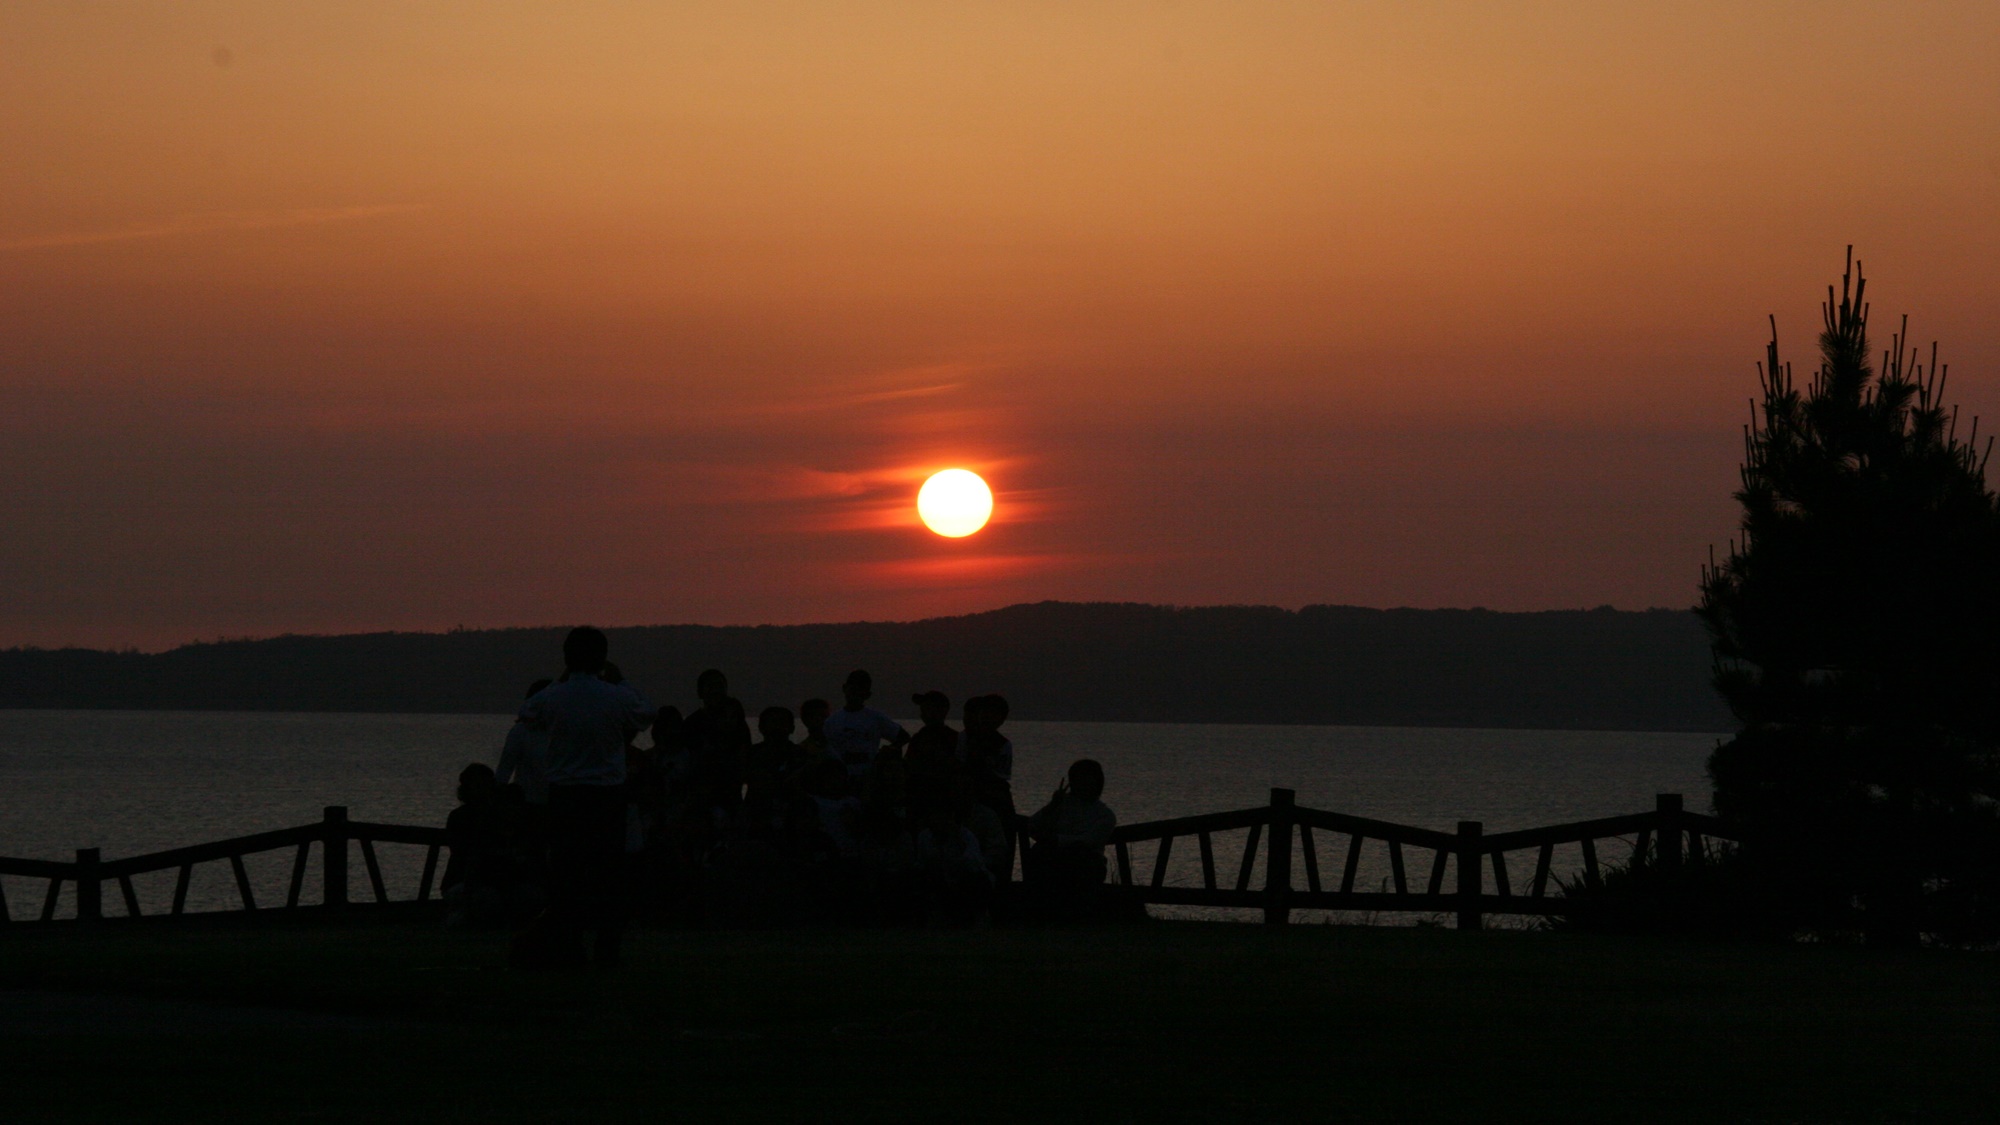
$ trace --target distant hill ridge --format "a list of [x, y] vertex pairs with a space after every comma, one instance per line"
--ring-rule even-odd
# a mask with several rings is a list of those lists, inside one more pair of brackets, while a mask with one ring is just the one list
[[[609, 629], [614, 659], [654, 701], [689, 706], [699, 669], [722, 667], [748, 708], [836, 695], [840, 678], [853, 666], [874, 672], [878, 703], [893, 714], [908, 714], [910, 692], [938, 687], [958, 701], [973, 693], [1001, 691], [1018, 719], [1718, 731], [1731, 725], [1709, 684], [1710, 660], [1703, 628], [1691, 612], [1670, 610], [1509, 612], [1312, 606], [1296, 611], [1264, 606], [1172, 607], [1139, 604], [1041, 602], [968, 615], [915, 621], [775, 626], [668, 625]], [[269, 638], [192, 644], [157, 654], [72, 649], [0, 651], [0, 707], [413, 712], [503, 712], [512, 710], [529, 680], [559, 671], [560, 627]]]

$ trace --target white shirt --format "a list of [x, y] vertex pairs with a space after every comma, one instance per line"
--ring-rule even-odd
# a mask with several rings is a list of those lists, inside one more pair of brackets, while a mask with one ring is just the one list
[[864, 707], [857, 711], [850, 711], [844, 708], [835, 710], [824, 723], [823, 732], [829, 753], [845, 764], [850, 775], [858, 779], [870, 770], [882, 743], [905, 733], [901, 725], [883, 713], [872, 708]]
[[527, 802], [532, 805], [546, 805], [548, 798], [547, 772], [549, 739], [546, 731], [533, 730], [524, 722], [517, 721], [509, 730], [496, 769], [497, 780], [502, 785], [518, 781]]
[[649, 727], [656, 711], [629, 685], [607, 683], [593, 674], [571, 673], [568, 680], [553, 685], [526, 701], [519, 714], [527, 726], [546, 733], [548, 740], [546, 779], [549, 785], [616, 786], [625, 781], [625, 751], [630, 735]]

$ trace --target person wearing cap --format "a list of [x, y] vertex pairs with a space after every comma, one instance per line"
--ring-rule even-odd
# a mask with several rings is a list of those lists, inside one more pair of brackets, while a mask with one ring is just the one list
[[849, 673], [843, 684], [844, 706], [827, 717], [822, 729], [829, 753], [843, 764], [857, 787], [867, 778], [886, 742], [888, 749], [897, 750], [909, 741], [910, 735], [901, 725], [882, 712], [866, 705], [872, 694], [872, 676], [865, 670], [857, 669]]

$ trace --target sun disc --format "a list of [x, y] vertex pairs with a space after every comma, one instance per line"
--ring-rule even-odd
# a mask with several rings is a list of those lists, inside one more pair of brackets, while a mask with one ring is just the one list
[[992, 492], [984, 480], [969, 470], [954, 468], [940, 471], [928, 478], [918, 493], [917, 507], [920, 518], [929, 529], [943, 537], [962, 538], [980, 530], [989, 521], [993, 507]]

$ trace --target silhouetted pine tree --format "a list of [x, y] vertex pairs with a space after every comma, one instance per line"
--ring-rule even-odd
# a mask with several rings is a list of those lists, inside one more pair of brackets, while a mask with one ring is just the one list
[[1910, 941], [1920, 928], [1960, 931], [1989, 917], [1999, 855], [1994, 811], [2000, 776], [2000, 508], [1983, 475], [1992, 440], [1979, 448], [1976, 419], [1961, 441], [1955, 411], [1942, 405], [1947, 370], [1908, 351], [1907, 316], [1877, 371], [1872, 367], [1863, 280], [1850, 250], [1838, 300], [1829, 285], [1817, 372], [1802, 390], [1779, 357], [1775, 319], [1741, 473], [1742, 536], [1724, 562], [1704, 568], [1700, 613], [1710, 629], [1717, 663], [1716, 683], [1743, 729], [1710, 757], [1717, 811], [1752, 833], [1744, 856], [1808, 926], [1863, 925], [1873, 941]]

